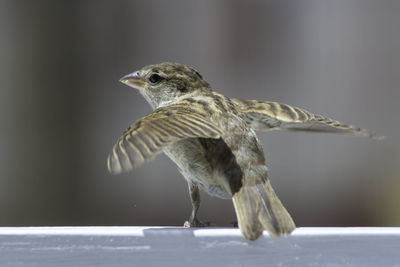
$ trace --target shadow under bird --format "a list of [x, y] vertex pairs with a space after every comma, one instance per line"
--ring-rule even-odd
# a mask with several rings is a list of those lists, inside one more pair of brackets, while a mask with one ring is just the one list
[[246, 239], [255, 240], [266, 230], [273, 236], [289, 235], [295, 228], [295, 223], [275, 193], [268, 178], [268, 170], [262, 146], [254, 131], [286, 130], [312, 132], [325, 132], [374, 137], [368, 131], [352, 126], [342, 124], [336, 121], [319, 115], [315, 115], [303, 109], [274, 102], [229, 98], [213, 91], [210, 86], [196, 70], [185, 65], [174, 63], [163, 63], [144, 67], [140, 70], [123, 77], [120, 81], [127, 85], [137, 89], [151, 105], [154, 111], [138, 120], [125, 131], [113, 148], [108, 158], [108, 168], [111, 173], [116, 174], [129, 171], [163, 152], [174, 162], [188, 183], [193, 210], [189, 220], [183, 224], [187, 227], [199, 227], [205, 225], [196, 217], [200, 202], [200, 189], [213, 196], [228, 199], [232, 198], [240, 230]]

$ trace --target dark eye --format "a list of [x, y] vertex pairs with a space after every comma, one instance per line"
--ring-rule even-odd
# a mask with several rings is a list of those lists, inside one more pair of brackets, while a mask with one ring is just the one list
[[154, 84], [155, 84], [162, 80], [164, 78], [159, 75], [155, 73], [153, 74], [149, 77], [149, 81]]

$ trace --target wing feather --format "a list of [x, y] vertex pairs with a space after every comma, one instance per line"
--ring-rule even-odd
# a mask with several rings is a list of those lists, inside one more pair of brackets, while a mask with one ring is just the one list
[[177, 141], [188, 138], [211, 138], [218, 139], [222, 133], [216, 126], [203, 115], [196, 110], [177, 105], [159, 108], [136, 122], [125, 131], [113, 148], [108, 158], [107, 166], [110, 172], [114, 174], [128, 171], [153, 158], [169, 145]]
[[347, 134], [370, 137], [379, 139], [382, 137], [377, 137], [368, 131], [364, 129], [355, 126], [343, 124], [335, 120], [319, 115], [314, 114], [310, 112], [300, 108], [274, 102], [264, 101], [248, 100], [232, 99], [232, 100], [241, 117], [245, 120], [250, 127], [256, 130], [266, 131], [271, 130], [287, 130], [294, 131], [317, 132], [323, 132]]

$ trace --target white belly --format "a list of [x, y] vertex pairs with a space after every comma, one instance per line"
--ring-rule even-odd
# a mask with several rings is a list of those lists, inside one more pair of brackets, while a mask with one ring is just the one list
[[212, 169], [204, 155], [205, 155], [203, 148], [196, 138], [182, 140], [177, 142], [165, 149], [164, 153], [177, 165], [180, 172], [188, 182], [196, 184], [204, 191], [213, 196], [226, 199], [227, 198], [231, 198], [231, 195], [226, 188], [230, 189], [227, 180], [227, 178]]

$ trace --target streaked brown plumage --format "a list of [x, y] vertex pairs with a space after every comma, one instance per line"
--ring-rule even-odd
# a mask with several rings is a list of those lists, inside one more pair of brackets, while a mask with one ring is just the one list
[[255, 241], [266, 229], [273, 237], [291, 233], [295, 228], [294, 222], [276, 195], [269, 182], [266, 162], [262, 146], [253, 130], [281, 130], [327, 132], [373, 137], [368, 131], [338, 122], [289, 105], [263, 101], [230, 99], [211, 90], [209, 85], [196, 70], [181, 64], [173, 63], [164, 63], [156, 65], [151, 65], [122, 78], [122, 82], [137, 89], [155, 110], [139, 120], [126, 130], [113, 149], [108, 159], [108, 167], [111, 173], [119, 173], [128, 171], [163, 152], [177, 164], [179, 170], [188, 182], [193, 208], [192, 214], [185, 226], [194, 227], [203, 225], [196, 217], [200, 202], [199, 188], [212, 195], [222, 198], [232, 198], [240, 229], [245, 238]]

